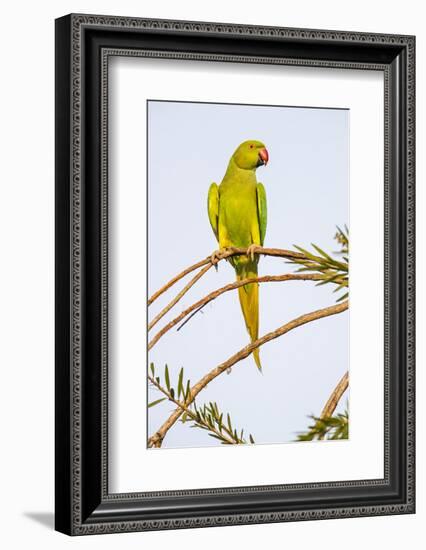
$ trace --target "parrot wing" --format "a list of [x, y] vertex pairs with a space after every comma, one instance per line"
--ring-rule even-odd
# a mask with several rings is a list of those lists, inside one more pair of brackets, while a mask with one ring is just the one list
[[219, 189], [217, 183], [211, 183], [208, 194], [208, 214], [210, 223], [217, 240], [218, 240], [218, 228], [219, 206]]
[[267, 222], [267, 205], [266, 192], [264, 187], [262, 183], [258, 183], [256, 188], [257, 192], [257, 202], [259, 225], [261, 246], [263, 246], [266, 232]]

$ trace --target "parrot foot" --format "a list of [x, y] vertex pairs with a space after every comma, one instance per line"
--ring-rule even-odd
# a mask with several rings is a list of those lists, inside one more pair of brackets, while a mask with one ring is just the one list
[[217, 265], [223, 253], [226, 249], [222, 248], [224, 249], [214, 250], [210, 257], [210, 260], [212, 264], [215, 268], [216, 270], [218, 269]]
[[232, 368], [230, 367], [227, 369], [226, 370], [227, 375], [231, 374], [232, 370]]
[[258, 245], [256, 244], [251, 244], [247, 249], [247, 253], [246, 251], [247, 256], [251, 257], [251, 260], [254, 261], [254, 256], [258, 247]]

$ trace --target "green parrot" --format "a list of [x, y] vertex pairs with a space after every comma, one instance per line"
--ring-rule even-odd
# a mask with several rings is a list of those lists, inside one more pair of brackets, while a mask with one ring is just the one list
[[[208, 194], [208, 214], [210, 223], [219, 245], [220, 250], [230, 247], [243, 247], [248, 249], [246, 256], [232, 256], [228, 260], [236, 271], [237, 281], [248, 278], [257, 277], [258, 256], [254, 255], [254, 247], [263, 245], [266, 231], [267, 219], [267, 205], [265, 187], [256, 180], [256, 171], [257, 167], [268, 164], [269, 156], [268, 151], [262, 142], [254, 140], [249, 140], [240, 144], [230, 159], [226, 172], [219, 187], [216, 183], [211, 183]], [[252, 342], [258, 338], [259, 324], [259, 312], [258, 283], [251, 283], [239, 288], [239, 299], [247, 330]], [[254, 361], [261, 372], [261, 365], [258, 348], [253, 351]], [[213, 262], [220, 251], [216, 251], [212, 255]]]

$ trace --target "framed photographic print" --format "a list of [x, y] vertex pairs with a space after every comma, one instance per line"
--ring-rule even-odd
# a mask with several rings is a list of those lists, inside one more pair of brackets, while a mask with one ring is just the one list
[[414, 513], [414, 242], [415, 38], [405, 36], [72, 14], [56, 20], [56, 529], [70, 535]]

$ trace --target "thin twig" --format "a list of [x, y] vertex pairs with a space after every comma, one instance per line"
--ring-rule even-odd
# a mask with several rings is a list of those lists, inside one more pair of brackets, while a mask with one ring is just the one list
[[[348, 309], [348, 300], [335, 305], [308, 313], [297, 318], [256, 340], [243, 348], [224, 362], [210, 371], [193, 386], [190, 391], [190, 396], [187, 402], [187, 406], [191, 403], [204, 387], [205, 387], [218, 376], [237, 363], [249, 356], [253, 351], [269, 341], [281, 336], [298, 327], [319, 319], [340, 313]], [[164, 438], [168, 431], [180, 417], [182, 413], [181, 409], [177, 408], [154, 434], [148, 439], [148, 447], [160, 447]]]
[[178, 327], [175, 331], [179, 331], [199, 312], [204, 313], [203, 311], [204, 305], [201, 306], [190, 314]]
[[272, 276], [253, 277], [231, 283], [228, 284], [212, 292], [187, 308], [180, 314], [161, 329], [152, 339], [148, 344], [148, 350], [152, 349], [152, 348], [162, 336], [177, 324], [189, 314], [195, 310], [200, 309], [219, 296], [224, 293], [246, 285], [247, 284], [271, 282], [280, 282], [290, 280], [321, 280], [322, 276], [318, 274], [310, 274], [304, 273], [302, 274], [288, 274]]
[[187, 284], [176, 296], [148, 325], [148, 331], [152, 329], [165, 314], [183, 297], [186, 293], [212, 266], [212, 263], [202, 268]]
[[320, 415], [320, 419], [328, 418], [332, 416], [342, 396], [347, 389], [349, 384], [349, 375], [348, 370], [340, 380], [327, 401]]
[[[151, 296], [148, 301], [148, 307], [160, 296], [185, 276], [198, 268], [209, 265], [209, 267], [206, 271], [213, 265], [216, 265], [220, 261], [235, 255], [242, 255], [247, 253], [247, 248], [230, 247], [221, 252], [216, 255], [216, 261], [212, 261], [210, 256], [185, 269], [185, 270], [178, 274]], [[303, 254], [296, 252], [282, 249], [270, 248], [264, 248], [259, 246], [255, 248], [255, 253], [264, 255], [285, 257], [288, 258], [306, 258]]]
[[152, 295], [148, 300], [148, 307], [160, 296], [170, 288], [177, 282], [188, 274], [197, 269], [207, 264], [211, 264], [211, 258], [205, 258], [182, 271], [182, 272], [178, 274], [174, 277], [167, 283]]

